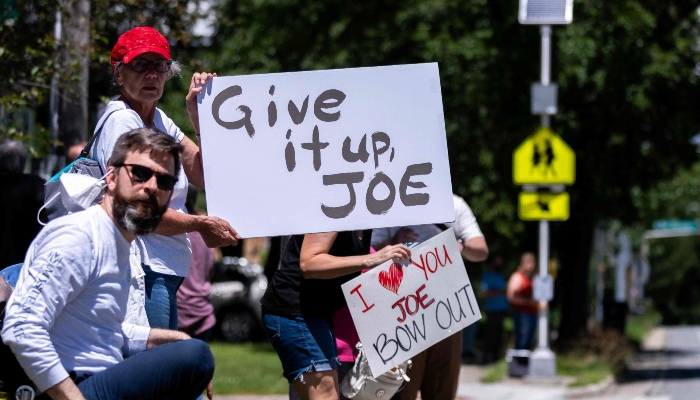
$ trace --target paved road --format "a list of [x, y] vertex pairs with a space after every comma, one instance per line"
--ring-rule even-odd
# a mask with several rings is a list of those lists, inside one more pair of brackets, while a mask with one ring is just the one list
[[684, 327], [669, 327], [664, 329], [665, 334], [664, 344], [660, 348], [638, 354], [637, 361], [632, 367], [632, 377], [639, 382], [653, 382], [653, 386], [649, 389], [648, 397], [672, 400], [693, 400], [700, 399], [700, 326], [686, 326]]

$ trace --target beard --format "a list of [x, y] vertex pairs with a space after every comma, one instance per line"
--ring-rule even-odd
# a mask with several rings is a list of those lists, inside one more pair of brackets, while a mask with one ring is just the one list
[[114, 194], [113, 203], [113, 215], [122, 228], [128, 232], [137, 235], [143, 235], [155, 231], [168, 207], [168, 203], [160, 207], [155, 194], [150, 193], [146, 199], [129, 199], [124, 196], [117, 190]]

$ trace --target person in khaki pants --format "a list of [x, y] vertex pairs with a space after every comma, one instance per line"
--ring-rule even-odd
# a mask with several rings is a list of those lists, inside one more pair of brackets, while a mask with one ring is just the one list
[[[457, 392], [461, 364], [462, 342], [462, 335], [459, 331], [411, 358], [413, 366], [408, 374], [410, 380], [405, 387], [391, 399], [398, 400], [415, 400], [420, 390], [422, 400], [441, 400], [454, 399]], [[372, 246], [378, 250], [388, 245], [410, 242], [421, 242], [431, 238], [449, 227], [454, 229], [460, 252], [468, 261], [477, 262], [486, 260], [488, 256], [488, 246], [475, 218], [467, 203], [460, 197], [453, 194], [453, 199], [455, 211], [455, 222], [444, 224], [432, 224], [404, 227], [374, 229], [372, 235]]]

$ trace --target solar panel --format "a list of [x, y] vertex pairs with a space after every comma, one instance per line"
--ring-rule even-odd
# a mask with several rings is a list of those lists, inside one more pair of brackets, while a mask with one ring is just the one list
[[522, 24], [538, 24], [542, 25], [559, 24], [568, 24], [572, 22], [573, 0], [520, 0], [519, 15], [519, 22]]

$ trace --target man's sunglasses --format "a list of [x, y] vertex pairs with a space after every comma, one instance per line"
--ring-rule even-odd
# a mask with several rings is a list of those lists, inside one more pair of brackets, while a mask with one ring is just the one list
[[131, 179], [139, 183], [148, 182], [155, 173], [157, 186], [161, 190], [168, 191], [172, 190], [175, 184], [178, 180], [177, 178], [169, 174], [158, 173], [147, 167], [136, 164], [118, 164], [114, 167], [127, 167]]
[[167, 60], [163, 59], [151, 61], [144, 59], [133, 59], [129, 64], [132, 70], [137, 73], [142, 73], [147, 71], [151, 63], [154, 65], [154, 70], [159, 73], [165, 73], [169, 71], [171, 67], [172, 60]]

